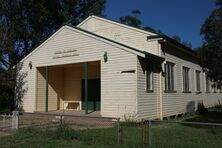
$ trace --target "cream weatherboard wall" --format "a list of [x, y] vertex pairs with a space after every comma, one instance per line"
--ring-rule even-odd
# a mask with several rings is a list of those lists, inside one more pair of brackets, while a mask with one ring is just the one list
[[94, 16], [90, 16], [84, 21], [78, 25], [78, 27], [100, 35], [106, 37], [124, 44], [135, 48], [142, 51], [146, 51], [153, 54], [158, 55], [158, 51], [156, 49], [158, 45], [156, 40], [152, 41], [147, 41], [147, 36], [156, 35], [155, 33], [148, 32], [143, 30], [128, 26], [112, 21], [98, 17]]
[[[64, 96], [62, 100], [61, 99], [60, 109], [63, 109], [63, 101], [81, 101], [81, 80], [84, 79], [84, 64], [75, 64], [71, 66], [73, 67], [68, 67], [64, 68], [64, 86], [63, 84], [64, 90]], [[93, 79], [100, 78], [100, 63], [98, 62], [92, 62], [97, 64], [96, 65], [92, 65], [92, 63], [88, 63], [88, 77], [89, 79]]]
[[[166, 52], [163, 55], [166, 61], [174, 63], [174, 81], [175, 91], [177, 92], [165, 93], [163, 92], [163, 105], [162, 103], [163, 111], [163, 116], [168, 116], [187, 112], [187, 106], [189, 102], [194, 101], [195, 103], [195, 109], [197, 109], [197, 106], [198, 102], [203, 102], [205, 106], [213, 106], [219, 103], [218, 102], [218, 101], [222, 102], [222, 97], [221, 93], [217, 92], [218, 93], [214, 93], [211, 91], [210, 93], [206, 93], [206, 84], [205, 75], [202, 70], [202, 68], [198, 65], [198, 61], [190, 55], [185, 53], [174, 47], [170, 47], [162, 46], [162, 49]], [[191, 93], [183, 93], [183, 82], [182, 67], [184, 66], [190, 68], [189, 75], [189, 85]], [[197, 93], [196, 88], [196, 70], [201, 71], [200, 80], [201, 78], [200, 85], [201, 93]], [[165, 82], [163, 78], [163, 90], [164, 92], [165, 86]]]
[[[122, 71], [136, 70], [137, 66], [137, 55], [130, 51], [122, 47], [110, 43], [97, 38], [93, 36], [73, 28], [65, 26], [58, 31], [44, 43], [41, 45], [20, 62], [24, 63], [21, 72], [27, 72], [26, 83], [24, 88], [28, 88], [27, 92], [23, 99], [23, 106], [25, 111], [31, 112], [35, 111], [36, 102], [36, 92], [37, 75], [37, 71], [36, 67], [40, 67], [57, 65], [61, 65], [73, 63], [78, 63], [94, 61], [101, 61], [101, 112], [102, 116], [111, 117], [123, 117], [127, 113], [133, 113], [137, 112], [136, 107], [136, 91], [137, 93], [136, 73], [125, 73]], [[60, 51], [69, 50], [71, 49], [75, 49], [75, 55], [70, 57], [55, 58], [55, 54]], [[104, 52], [107, 52], [108, 57], [108, 61], [105, 63], [103, 59]], [[30, 60], [32, 62], [33, 68], [30, 70], [29, 65]]]
[[[143, 58], [138, 57], [137, 62], [137, 89], [138, 107], [138, 113], [137, 117], [140, 119], [144, 118], [153, 119], [160, 118], [160, 84], [159, 86], [160, 80], [160, 72], [155, 70], [154, 72], [153, 70], [153, 92], [147, 92], [146, 89], [146, 64], [147, 64]], [[149, 64], [148, 66], [150, 66]]]
[[[212, 106], [218, 103], [219, 100], [222, 101], [221, 93], [206, 93], [205, 76], [197, 62], [190, 52], [182, 50], [171, 43], [169, 47], [162, 39], [162, 43], [157, 41], [161, 39], [146, 40], [148, 36], [155, 34], [124, 25], [98, 17], [92, 16], [87, 19], [77, 26], [83, 29], [74, 28], [69, 26], [64, 26], [26, 57], [22, 60], [23, 64], [22, 72], [28, 74], [25, 80], [26, 82], [24, 88], [28, 88], [23, 100], [23, 106], [25, 111], [31, 112], [40, 110], [44, 110], [45, 89], [44, 80], [44, 66], [59, 67], [70, 64], [100, 61], [101, 95], [101, 115], [105, 117], [119, 117], [123, 118], [127, 115], [135, 115], [138, 119], [145, 118], [160, 118], [163, 116], [168, 116], [186, 112], [188, 103], [195, 100], [197, 109], [197, 102], [202, 101], [207, 106]], [[146, 92], [146, 88], [145, 67], [151, 66], [145, 62], [145, 54], [143, 51], [165, 58], [165, 62], [168, 61], [174, 63], [174, 73], [175, 93], [168, 93], [164, 92], [164, 77], [161, 71], [155, 71], [153, 75], [153, 92]], [[56, 88], [49, 85], [49, 110], [61, 109], [61, 104], [62, 100], [73, 97], [79, 98], [80, 94], [70, 94], [69, 90], [73, 87], [68, 83], [73, 77], [75, 69], [65, 68], [59, 70], [55, 68], [48, 73], [57, 73], [48, 81], [57, 81], [58, 85], [64, 87]], [[190, 89], [191, 93], [183, 93], [182, 70], [183, 65], [190, 68]], [[201, 71], [201, 93], [196, 93], [195, 72], [197, 70]], [[104, 54], [107, 53], [108, 61], [104, 62]], [[31, 61], [33, 68], [28, 68]], [[84, 30], [92, 31], [91, 34]], [[77, 71], [82, 74], [83, 70]], [[62, 77], [59, 81], [57, 77]], [[97, 36], [102, 35], [104, 38]], [[42, 99], [42, 103], [38, 101]], [[76, 84], [79, 85], [79, 80]], [[162, 71], [164, 66], [162, 65]], [[75, 88], [79, 89], [79, 86]], [[125, 45], [117, 44], [120, 43]], [[136, 50], [131, 49], [136, 48]]]
[[[63, 88], [64, 82], [63, 75], [63, 71], [61, 68], [49, 67], [49, 74], [48, 100], [48, 110], [51, 111], [59, 109], [60, 101], [61, 100], [63, 99]], [[45, 77], [45, 68], [43, 67], [37, 68], [38, 72], [37, 70], [36, 93], [36, 111], [45, 111], [45, 82], [46, 84]]]

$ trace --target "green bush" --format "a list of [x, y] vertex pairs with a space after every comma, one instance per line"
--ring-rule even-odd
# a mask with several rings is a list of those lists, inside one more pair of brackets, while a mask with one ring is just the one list
[[203, 102], [199, 102], [198, 104], [197, 111], [199, 114], [208, 112], [208, 109], [204, 106]]

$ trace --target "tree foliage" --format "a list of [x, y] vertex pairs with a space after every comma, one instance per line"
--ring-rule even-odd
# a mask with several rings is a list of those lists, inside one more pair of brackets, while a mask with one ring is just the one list
[[204, 39], [204, 43], [202, 47], [198, 52], [201, 58], [201, 63], [203, 68], [206, 72], [208, 78], [212, 80], [216, 86], [217, 87], [221, 87], [222, 85], [222, 60], [221, 62], [222, 56], [222, 0], [217, 0], [216, 3], [216, 8], [205, 21], [201, 28], [201, 35], [202, 35]]
[[173, 38], [173, 39], [182, 44], [188, 47], [188, 48], [192, 48], [192, 46], [191, 42], [186, 41], [182, 40], [180, 36], [179, 35], [175, 35], [171, 37]]
[[181, 37], [179, 35], [175, 35], [171, 37], [173, 38], [173, 39], [180, 43], [181, 41]]
[[142, 14], [140, 10], [136, 9], [135, 9], [133, 10], [132, 10], [130, 15], [123, 16], [122, 15], [119, 19], [120, 22], [127, 25], [142, 29], [148, 31], [157, 32], [161, 34], [163, 33], [160, 31], [161, 30], [157, 31], [154, 29], [148, 26], [142, 26], [142, 22], [139, 18], [140, 15]]
[[[119, 19], [120, 22], [124, 24], [139, 28], [144, 30], [153, 32], [161, 34], [165, 34], [160, 31], [161, 30], [156, 30], [148, 26], [142, 26], [142, 22], [139, 18], [140, 14], [141, 16], [141, 11], [137, 9], [135, 9], [131, 11], [131, 15], [121, 16]], [[172, 38], [179, 42], [180, 43], [190, 48], [192, 48], [192, 44], [190, 42], [184, 41], [181, 40], [180, 36], [176, 35], [175, 34]]]
[[21, 107], [21, 99], [26, 91], [21, 86], [25, 84], [24, 79], [27, 75], [19, 72], [21, 66], [18, 67], [17, 63], [25, 56], [33, 50], [33, 48], [53, 33], [60, 27], [65, 23], [76, 25], [88, 16], [93, 14], [101, 16], [104, 12], [106, 0], [0, 0], [0, 68], [0, 108], [7, 108], [11, 109]]
[[[105, 0], [11, 0], [7, 1], [3, 0], [0, 0], [0, 35], [1, 39], [0, 46], [0, 54], [6, 53], [9, 54], [9, 62], [12, 66], [19, 61], [23, 57], [29, 53], [33, 49], [31, 48], [38, 44], [54, 32], [65, 23], [68, 23], [73, 25], [77, 24], [89, 15], [93, 14], [96, 15], [103, 15], [103, 11], [105, 8]], [[6, 61], [2, 61], [4, 65]]]
[[121, 23], [135, 27], [140, 28], [142, 23], [140, 19], [137, 17], [141, 14], [140, 10], [136, 9], [131, 11], [131, 15], [121, 16], [119, 19]]

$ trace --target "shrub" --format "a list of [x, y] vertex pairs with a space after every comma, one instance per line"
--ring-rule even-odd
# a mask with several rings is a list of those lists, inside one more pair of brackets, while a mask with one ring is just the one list
[[202, 102], [198, 102], [197, 112], [201, 114], [202, 113], [204, 113], [208, 112], [208, 109], [204, 106], [203, 101]]

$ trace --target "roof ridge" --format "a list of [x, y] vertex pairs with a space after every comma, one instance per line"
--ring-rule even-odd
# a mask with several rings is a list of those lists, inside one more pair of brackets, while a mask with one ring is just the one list
[[121, 25], [124, 25], [135, 29], [149, 33], [150, 32], [154, 34], [158, 34], [156, 35], [152, 35], [150, 36], [161, 37], [167, 38], [167, 39], [172, 41], [176, 44], [182, 46], [182, 47], [187, 49], [194, 53], [196, 53], [193, 49], [186, 46], [176, 40], [171, 37], [170, 37], [167, 35], [163, 33], [160, 33], [156, 31], [153, 31], [156, 29], [154, 29], [151, 27], [150, 27], [152, 30], [144, 30], [140, 28], [136, 27], [121, 23], [115, 20], [108, 18], [103, 17], [101, 16], [95, 15], [91, 14], [93, 15], [89, 15], [85, 20], [89, 18], [90, 17], [95, 17], [103, 19], [117, 23]]

